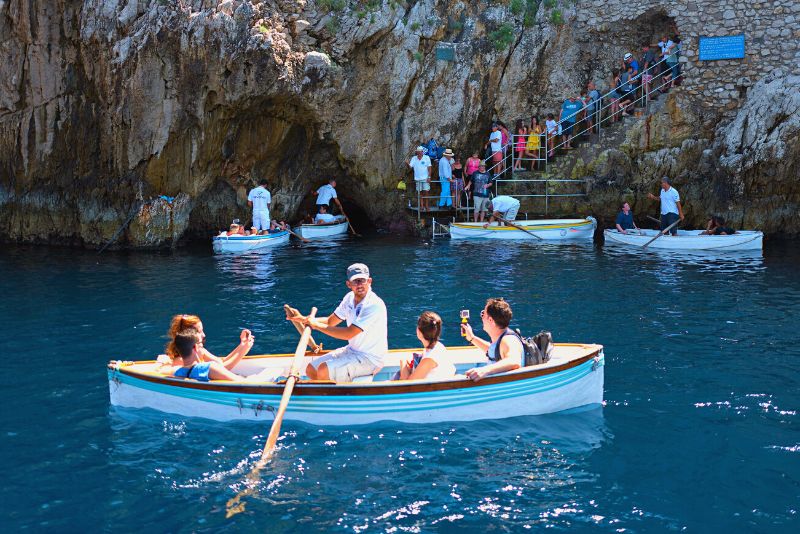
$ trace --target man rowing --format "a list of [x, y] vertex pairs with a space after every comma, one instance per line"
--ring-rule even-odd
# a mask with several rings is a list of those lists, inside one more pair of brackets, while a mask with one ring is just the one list
[[[337, 382], [350, 382], [356, 377], [374, 375], [384, 366], [384, 356], [388, 353], [387, 328], [387, 310], [383, 300], [371, 290], [372, 279], [367, 266], [361, 262], [348, 266], [346, 285], [351, 291], [347, 293], [333, 313], [323, 319], [311, 319], [299, 314], [287, 315], [287, 319], [302, 324], [336, 339], [347, 340], [348, 344], [312, 361], [306, 368], [306, 375], [312, 380], [333, 380]], [[344, 320], [347, 326], [337, 326]]]
[[496, 220], [507, 221], [512, 221], [516, 219], [520, 205], [520, 201], [510, 196], [502, 195], [497, 196], [489, 202], [489, 208], [491, 215], [488, 222], [483, 225], [485, 229], [493, 222]]

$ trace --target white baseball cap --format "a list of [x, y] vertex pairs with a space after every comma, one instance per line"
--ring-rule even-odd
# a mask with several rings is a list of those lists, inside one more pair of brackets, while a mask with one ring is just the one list
[[351, 265], [347, 269], [347, 277], [350, 282], [357, 279], [366, 279], [370, 278], [369, 268], [365, 264], [361, 263], [356, 263]]

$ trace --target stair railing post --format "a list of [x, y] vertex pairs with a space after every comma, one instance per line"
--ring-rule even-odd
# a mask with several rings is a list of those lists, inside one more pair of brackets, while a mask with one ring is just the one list
[[545, 215], [547, 216], [549, 212], [549, 178], [545, 178]]

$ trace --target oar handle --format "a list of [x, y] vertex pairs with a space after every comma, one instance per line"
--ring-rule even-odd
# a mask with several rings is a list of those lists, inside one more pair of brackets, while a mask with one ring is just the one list
[[[287, 318], [298, 315], [299, 313], [298, 311], [287, 304], [284, 304], [284, 310], [286, 314]], [[315, 353], [321, 352], [323, 348], [321, 344], [317, 344], [313, 338], [314, 337], [309, 337], [309, 344], [312, 349]], [[290, 321], [294, 326], [298, 332], [302, 335], [304, 329], [299, 324], [293, 321]]]

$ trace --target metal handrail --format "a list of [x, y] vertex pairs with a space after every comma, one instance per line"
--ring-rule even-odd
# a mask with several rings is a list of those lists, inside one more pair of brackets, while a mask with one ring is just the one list
[[[585, 107], [579, 111], [571, 114], [556, 123], [563, 128], [564, 122], [569, 122], [572, 126], [574, 130], [579, 124], [591, 120], [595, 117], [600, 118], [593, 126], [597, 125], [598, 127], [605, 122], [612, 120], [615, 115], [620, 112], [613, 112], [607, 117], [603, 119], [603, 111], [614, 105], [612, 102], [607, 105], [603, 105], [604, 101], [618, 90], [615, 86], [592, 104], [596, 106], [599, 104], [598, 109], [591, 113], [586, 113]], [[656, 68], [663, 64], [667, 61], [667, 56], [663, 58], [646, 69], [638, 73], [628, 81], [629, 85], [643, 78], [645, 74], [651, 75], [653, 80], [657, 76], [652, 74]], [[669, 82], [665, 82], [658, 86], [647, 91], [643, 91], [642, 95], [634, 99], [630, 105], [635, 105], [642, 100], [645, 100], [645, 108], [649, 102], [649, 95], [654, 91], [659, 89], [674, 81], [670, 80]], [[574, 122], [567, 120], [571, 117], [574, 117], [582, 113], [587, 114], [583, 118]], [[591, 130], [587, 128], [577, 132], [573, 132], [572, 137], [577, 137]], [[566, 140], [552, 147], [553, 151], [562, 147], [566, 144]], [[676, 51], [668, 57], [677, 56], [678, 52]], [[638, 92], [641, 86], [633, 90]]]

